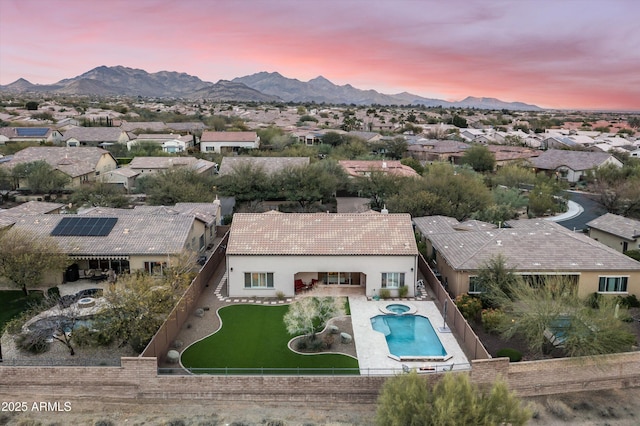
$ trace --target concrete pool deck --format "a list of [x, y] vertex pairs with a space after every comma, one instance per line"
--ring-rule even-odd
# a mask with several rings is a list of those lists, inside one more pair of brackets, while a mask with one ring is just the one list
[[[375, 301], [369, 300], [364, 296], [350, 296], [349, 300], [354, 338], [361, 375], [386, 375], [403, 372], [403, 365], [421, 372], [440, 372], [450, 369], [453, 364], [453, 370], [466, 370], [470, 368], [470, 363], [452, 333], [443, 333], [437, 330], [443, 325], [443, 317], [433, 301], [419, 301], [385, 300]], [[416, 314], [428, 317], [437, 335], [450, 358], [445, 361], [399, 361], [391, 358], [384, 334], [373, 330], [370, 319], [373, 317], [384, 313], [379, 309], [393, 303], [409, 304], [417, 308]], [[420, 370], [426, 367], [430, 369]]]

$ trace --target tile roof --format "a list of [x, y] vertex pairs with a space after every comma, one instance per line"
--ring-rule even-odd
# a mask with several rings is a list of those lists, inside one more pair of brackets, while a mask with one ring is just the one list
[[[437, 250], [454, 269], [472, 271], [480, 269], [492, 258], [500, 254], [506, 258], [508, 267], [520, 272], [556, 272], [560, 271], [575, 272], [590, 270], [640, 270], [640, 263], [580, 233], [574, 233], [550, 221], [527, 220], [519, 227], [495, 229], [480, 231], [447, 231], [441, 218], [434, 219], [433, 232], [429, 232], [431, 217], [413, 219], [417, 223], [421, 222], [420, 231], [427, 236]], [[512, 221], [508, 224], [517, 223], [521, 221]]]
[[406, 214], [347, 214], [315, 213], [236, 213], [233, 218], [226, 254], [233, 255], [368, 255], [374, 256], [395, 255], [418, 255], [410, 215]]
[[73, 127], [64, 132], [63, 140], [66, 141], [72, 138], [76, 139], [81, 142], [92, 142], [96, 143], [107, 142], [117, 143], [122, 133], [122, 129], [117, 127]]
[[586, 225], [592, 228], [629, 240], [634, 240], [640, 236], [640, 221], [609, 213], [607, 213], [587, 223]]
[[309, 165], [310, 161], [309, 157], [247, 157], [236, 156], [232, 157], [224, 157], [222, 160], [219, 173], [220, 176], [232, 174], [235, 169], [244, 165], [249, 164], [253, 167], [260, 168], [269, 175], [274, 174], [284, 169], [302, 167]]
[[342, 160], [338, 162], [350, 176], [362, 176], [374, 171], [378, 171], [387, 173], [398, 176], [409, 177], [416, 177], [420, 176], [414, 169], [401, 163], [400, 161], [386, 160]]
[[258, 137], [256, 132], [246, 131], [248, 132], [228, 132], [208, 131], [204, 131], [201, 137], [201, 142], [255, 142]]
[[95, 147], [29, 147], [15, 153], [11, 161], [5, 164], [10, 168], [17, 164], [25, 163], [44, 160], [55, 169], [59, 170], [71, 177], [75, 177], [85, 175], [94, 172], [99, 161], [104, 155], [112, 156], [108, 151]]
[[61, 208], [66, 204], [48, 202], [38, 201], [29, 201], [27, 202], [3, 211], [0, 214], [17, 214], [21, 215], [23, 214], [27, 215], [38, 214], [46, 214]]
[[[72, 255], [121, 255], [157, 255], [176, 254], [181, 252], [185, 246], [194, 220], [193, 216], [179, 215], [142, 215], [122, 214], [114, 215], [113, 209], [105, 216], [95, 215], [101, 217], [118, 217], [117, 222], [108, 236], [58, 236], [54, 237], [65, 253]], [[62, 219], [71, 215], [46, 214], [48, 215], [38, 215], [22, 216], [16, 220], [13, 229], [26, 230], [42, 237], [50, 236], [51, 232]]]
[[167, 125], [163, 122], [124, 122], [120, 125], [120, 129], [127, 131], [127, 132], [137, 130], [143, 130], [164, 131], [167, 129]]
[[200, 159], [193, 157], [136, 157], [129, 163], [128, 167], [135, 170], [138, 169], [155, 169], [164, 170], [175, 167], [190, 167], [197, 172], [201, 172], [215, 167], [216, 163], [211, 162], [207, 160]]
[[550, 170], [555, 170], [559, 167], [564, 166], [576, 171], [593, 169], [602, 165], [613, 156], [610, 154], [603, 152], [577, 151], [551, 149], [544, 152], [537, 157], [530, 159], [533, 166], [539, 169]]

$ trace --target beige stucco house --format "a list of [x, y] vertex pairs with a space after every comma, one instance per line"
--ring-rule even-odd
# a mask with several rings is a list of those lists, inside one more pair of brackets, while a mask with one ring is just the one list
[[296, 293], [296, 281], [321, 286], [329, 286], [358, 288], [369, 297], [378, 294], [383, 287], [389, 289], [395, 296], [402, 285], [407, 287], [409, 296], [415, 295], [418, 253], [410, 217], [406, 214], [384, 214], [378, 213], [356, 214], [304, 213], [281, 213], [273, 211], [266, 213], [234, 214], [226, 255], [227, 259], [228, 289], [230, 297], [275, 297], [280, 293], [288, 298]]
[[[79, 278], [83, 277], [82, 271], [98, 271], [113, 270], [117, 274], [139, 270], [161, 275], [163, 269], [171, 265], [172, 260], [186, 250], [195, 252], [204, 251], [205, 225], [196, 219], [195, 215], [181, 214], [135, 214], [131, 211], [112, 209], [105, 209], [106, 211], [83, 215], [51, 214], [24, 215], [20, 217], [12, 217], [11, 228], [54, 239], [65, 253], [69, 255], [73, 267], [81, 272]], [[65, 281], [65, 274], [59, 273], [44, 275], [43, 284], [56, 285]]]
[[636, 250], [640, 249], [640, 221], [609, 213], [607, 213], [587, 223], [590, 237], [620, 252], [624, 252], [630, 250]]
[[566, 276], [577, 283], [579, 295], [584, 297], [592, 293], [640, 296], [640, 263], [581, 233], [572, 232], [554, 222], [536, 219], [510, 221], [507, 228], [498, 228], [494, 225], [481, 222], [460, 223], [454, 218], [438, 216], [414, 218], [416, 229], [427, 246], [427, 256], [432, 266], [437, 272], [443, 284], [452, 295], [481, 293], [482, 289], [477, 287], [473, 279], [489, 260], [499, 255], [504, 256], [508, 267], [518, 274], [533, 282], [545, 276], [554, 275]]
[[201, 152], [212, 152], [221, 153], [236, 152], [240, 149], [257, 149], [260, 145], [260, 138], [256, 132], [250, 131], [230, 132], [204, 131], [200, 140], [200, 148]]
[[[29, 147], [17, 152], [9, 162], [3, 163], [0, 167], [5, 167], [11, 170], [16, 164], [28, 163], [38, 161], [45, 161], [55, 170], [68, 176], [71, 180], [69, 187], [73, 188], [78, 187], [84, 183], [96, 181], [101, 174], [117, 169], [117, 162], [110, 152], [100, 148], [94, 147], [39, 147]], [[21, 180], [18, 184], [18, 188], [23, 188], [26, 183]]]

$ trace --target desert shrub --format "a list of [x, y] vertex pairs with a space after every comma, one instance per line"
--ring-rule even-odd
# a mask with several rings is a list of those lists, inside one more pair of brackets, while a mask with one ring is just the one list
[[516, 362], [521, 361], [522, 357], [522, 353], [515, 349], [509, 348], [503, 348], [498, 351], [496, 355], [498, 356], [496, 357], [508, 357], [511, 363], [512, 362]]
[[400, 286], [398, 290], [399, 297], [406, 297], [408, 293], [408, 289], [409, 290], [407, 286]]
[[561, 420], [566, 421], [571, 417], [571, 408], [563, 402], [559, 400], [550, 398], [546, 402], [546, 406], [548, 411], [556, 417]]
[[482, 309], [482, 303], [480, 299], [476, 297], [472, 296], [468, 294], [462, 294], [455, 298], [455, 303], [458, 308], [463, 316], [469, 321], [476, 321], [478, 318]]
[[330, 334], [326, 334], [323, 339], [324, 347], [326, 349], [331, 349], [334, 343], [335, 339], [335, 337], [334, 336]]
[[115, 426], [115, 424], [110, 420], [99, 420], [94, 423], [94, 426]]
[[389, 299], [391, 296], [390, 290], [385, 288], [384, 288], [380, 290], [379, 295], [381, 299]]
[[599, 304], [600, 294], [596, 292], [589, 294], [585, 300], [585, 302], [586, 306], [591, 307], [589, 308], [595, 309], [599, 308]]
[[35, 354], [39, 354], [49, 351], [50, 344], [46, 340], [44, 336], [33, 334], [35, 333], [26, 333], [19, 336], [16, 341], [18, 348], [24, 351]]
[[302, 338], [297, 340], [295, 345], [297, 350], [302, 351], [307, 349], [308, 347], [308, 339], [304, 338]]
[[281, 291], [277, 291], [276, 294], [276, 298], [279, 300], [284, 300], [285, 298], [285, 294]]
[[484, 309], [481, 313], [481, 318], [482, 324], [484, 328], [487, 332], [495, 334], [500, 332], [500, 328], [505, 318], [505, 315], [503, 311], [499, 309]]
[[309, 350], [314, 351], [321, 351], [324, 347], [325, 343], [322, 339], [316, 338], [309, 342]]
[[348, 298], [344, 298], [344, 302], [343, 307], [345, 314], [345, 315], [349, 315], [351, 314], [350, 310], [350, 306]]
[[60, 298], [60, 292], [58, 288], [59, 287], [52, 287], [47, 290], [47, 297], [52, 297], [58, 299]]
[[96, 347], [107, 346], [113, 341], [113, 337], [109, 334], [94, 330], [90, 330], [89, 328], [82, 326], [84, 327], [79, 327], [73, 330], [72, 339], [75, 344], [80, 347]]

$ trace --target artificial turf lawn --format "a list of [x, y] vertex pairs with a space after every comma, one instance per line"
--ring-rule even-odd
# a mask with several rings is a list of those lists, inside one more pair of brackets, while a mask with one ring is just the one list
[[[184, 367], [194, 369], [213, 369], [211, 370], [193, 370], [194, 373], [243, 373], [260, 372], [278, 374], [294, 374], [299, 367], [306, 374], [319, 374], [336, 373], [357, 374], [358, 361], [347, 355], [322, 353], [309, 355], [298, 354], [288, 349], [288, 343], [293, 336], [288, 334], [282, 318], [288, 310], [288, 306], [235, 305], [222, 308], [218, 311], [222, 321], [222, 328], [214, 334], [192, 345], [183, 352], [181, 360]], [[271, 370], [260, 371], [261, 368], [270, 369], [291, 369], [289, 370]], [[242, 369], [257, 369], [252, 371]]]
[[43, 297], [42, 293], [37, 291], [31, 291], [28, 296], [25, 296], [23, 291], [19, 290], [6, 290], [4, 291], [0, 291], [0, 331], [2, 331], [6, 323], [19, 314], [24, 311], [32, 305], [38, 303]]

